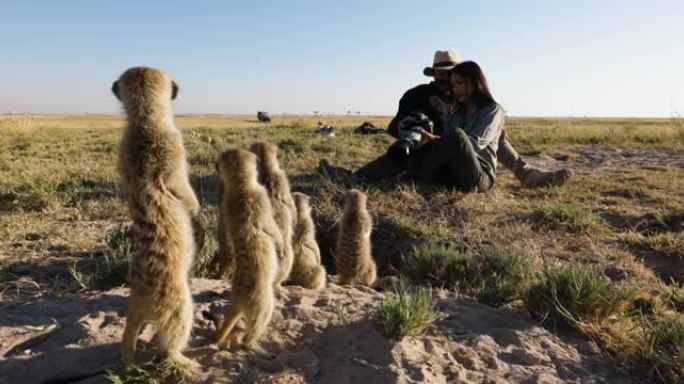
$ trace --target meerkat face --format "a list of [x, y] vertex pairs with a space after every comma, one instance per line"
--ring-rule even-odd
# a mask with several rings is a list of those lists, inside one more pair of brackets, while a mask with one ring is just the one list
[[165, 102], [176, 98], [179, 90], [178, 85], [161, 71], [153, 68], [143, 67], [135, 67], [127, 70], [122, 74], [118, 80], [113, 83], [112, 87], [112, 91], [117, 98], [125, 103], [133, 102], [136, 103], [142, 103], [154, 101], [160, 101]]

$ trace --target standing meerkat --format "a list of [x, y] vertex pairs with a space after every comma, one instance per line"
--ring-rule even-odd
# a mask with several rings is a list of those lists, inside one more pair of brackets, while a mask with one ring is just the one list
[[310, 197], [302, 193], [296, 192], [292, 194], [296, 208], [296, 222], [294, 230], [293, 245], [294, 256], [295, 258], [291, 274], [291, 280], [293, 284], [301, 285], [306, 288], [318, 290], [323, 288], [325, 284], [326, 273], [324, 268], [321, 264], [320, 250], [315, 237], [315, 227], [311, 215]]
[[122, 187], [133, 223], [134, 252], [129, 271], [130, 299], [122, 349], [122, 363], [127, 366], [133, 362], [138, 334], [144, 322], [152, 322], [159, 337], [161, 347], [173, 361], [185, 368], [196, 369], [199, 365], [182, 354], [190, 336], [193, 316], [193, 308], [188, 276], [195, 249], [191, 216], [197, 217], [200, 205], [189, 182], [185, 151], [181, 134], [174, 124], [171, 103], [178, 93], [178, 86], [160, 70], [136, 66], [125, 71], [112, 87], [112, 91], [122, 103], [127, 116], [127, 123], [120, 148], [118, 168], [122, 181]]
[[335, 259], [337, 272], [340, 284], [348, 284], [357, 279], [367, 286], [371, 286], [376, 278], [376, 266], [371, 254], [371, 241], [372, 221], [366, 207], [367, 196], [357, 189], [350, 189], [345, 196], [345, 210], [339, 225]]
[[282, 241], [283, 249], [279, 252], [278, 271], [275, 281], [276, 287], [280, 287], [288, 278], [292, 269], [294, 258], [292, 246], [292, 241], [293, 227], [296, 210], [290, 189], [290, 185], [285, 172], [282, 168], [277, 158], [278, 152], [278, 147], [272, 143], [266, 142], [252, 144], [251, 150], [257, 155], [258, 159], [259, 181], [265, 187], [268, 192], [274, 214], [275, 220], [282, 235]]
[[278, 267], [277, 254], [278, 243], [281, 239], [280, 232], [275, 221], [266, 189], [257, 180], [257, 157], [252, 153], [240, 149], [225, 151], [219, 159], [217, 167], [224, 185], [224, 194], [221, 212], [230, 212], [230, 217], [220, 218], [225, 221], [225, 227], [233, 245], [235, 269], [233, 277], [231, 297], [232, 303], [229, 313], [217, 332], [216, 341], [220, 349], [228, 346], [231, 334], [239, 319], [244, 316], [246, 328], [243, 345], [253, 350], [256, 341], [263, 333], [270, 321], [275, 306], [274, 283]]

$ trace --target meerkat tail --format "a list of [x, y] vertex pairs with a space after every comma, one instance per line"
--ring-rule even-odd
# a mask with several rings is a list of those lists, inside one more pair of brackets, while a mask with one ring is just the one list
[[375, 281], [377, 277], [377, 272], [375, 263], [371, 259], [362, 269], [359, 273], [358, 277], [360, 281], [364, 284], [368, 286], [372, 286]]
[[217, 332], [216, 337], [216, 342], [219, 348], [225, 348], [228, 344], [230, 336], [238, 322], [243, 315], [244, 309], [239, 307], [234, 304], [225, 320], [223, 322], [220, 328]]
[[310, 274], [304, 287], [315, 290], [319, 290], [325, 287], [326, 278], [326, 274], [325, 269], [321, 265], [317, 265], [312, 269]]
[[255, 313], [250, 327], [247, 328], [243, 342], [247, 348], [253, 348], [257, 339], [264, 333], [271, 319], [275, 305], [273, 295], [267, 295], [265, 302], [261, 302], [262, 307]]
[[161, 347], [166, 351], [171, 359], [182, 356], [181, 352], [187, 345], [190, 337], [193, 319], [193, 305], [189, 287], [185, 286], [180, 295], [172, 300], [168, 300], [163, 304], [165, 307], [165, 315], [158, 320], [157, 331], [159, 338]]

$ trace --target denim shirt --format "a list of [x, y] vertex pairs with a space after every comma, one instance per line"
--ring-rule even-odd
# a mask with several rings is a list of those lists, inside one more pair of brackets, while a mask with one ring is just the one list
[[467, 134], [477, 154], [484, 171], [494, 180], [496, 171], [498, 143], [500, 135], [504, 126], [505, 113], [502, 107], [495, 103], [480, 106], [472, 115], [466, 118], [466, 114], [465, 109], [459, 109], [449, 116], [445, 122], [443, 135], [447, 135], [455, 133], [456, 129], [460, 128]]

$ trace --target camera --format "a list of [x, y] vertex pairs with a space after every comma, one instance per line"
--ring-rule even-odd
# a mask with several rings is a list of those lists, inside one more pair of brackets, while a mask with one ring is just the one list
[[398, 140], [393, 143], [388, 149], [387, 153], [391, 160], [398, 164], [408, 159], [412, 152], [420, 145], [422, 138], [421, 129], [426, 131], [432, 133], [434, 125], [432, 121], [423, 113], [413, 113], [403, 120], [404, 128], [401, 133]]

